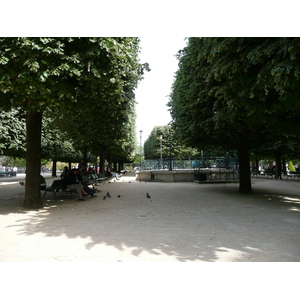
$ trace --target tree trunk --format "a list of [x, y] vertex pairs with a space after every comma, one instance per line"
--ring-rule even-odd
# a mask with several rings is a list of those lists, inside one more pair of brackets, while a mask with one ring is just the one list
[[250, 163], [249, 152], [249, 148], [247, 147], [240, 147], [242, 148], [238, 149], [239, 155], [239, 161], [240, 179], [239, 192], [242, 193], [251, 193], [252, 191], [251, 180]]
[[250, 165], [249, 144], [249, 134], [247, 131], [239, 132], [237, 132], [234, 138], [237, 148], [238, 152], [239, 170], [240, 179], [239, 190], [240, 193], [252, 193], [251, 178]]
[[287, 175], [286, 162], [285, 158], [283, 156], [282, 159], [282, 164], [283, 170], [282, 171], [284, 175]]
[[282, 170], [281, 163], [281, 153], [279, 151], [275, 151], [275, 166], [276, 164], [275, 171], [275, 179], [282, 179], [281, 174]]
[[40, 184], [41, 152], [41, 138], [42, 116], [42, 112], [32, 109], [26, 113], [26, 173], [25, 196], [24, 208], [34, 209], [43, 208], [43, 203], [41, 200]]
[[256, 164], [256, 170], [259, 170], [259, 160], [257, 159], [255, 160]]
[[56, 173], [57, 171], [57, 160], [53, 160], [52, 165], [52, 177], [57, 177]]
[[105, 162], [104, 153], [101, 153], [100, 156], [100, 175], [101, 173], [102, 177], [105, 177], [106, 173], [105, 175]]

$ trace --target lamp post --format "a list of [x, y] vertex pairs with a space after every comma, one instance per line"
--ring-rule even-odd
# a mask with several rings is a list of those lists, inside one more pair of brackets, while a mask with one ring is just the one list
[[143, 131], [141, 129], [140, 131], [140, 171], [142, 168], [142, 135]]
[[162, 168], [162, 140], [163, 136], [161, 134], [160, 136], [160, 168]]
[[169, 171], [172, 171], [172, 135], [171, 126], [171, 121], [168, 125], [170, 126], [169, 129], [171, 130], [169, 130], [170, 146], [170, 166]]

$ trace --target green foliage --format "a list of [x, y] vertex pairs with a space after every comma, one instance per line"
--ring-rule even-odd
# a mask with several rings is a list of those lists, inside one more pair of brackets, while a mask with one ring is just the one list
[[26, 128], [25, 124], [24, 113], [19, 109], [13, 109], [8, 112], [2, 111], [0, 117], [0, 155], [5, 155], [9, 156], [18, 157], [24, 156], [25, 152], [26, 140]]
[[[286, 138], [300, 136], [299, 127], [294, 126], [300, 115], [300, 103], [298, 99], [300, 90], [299, 82], [300, 64], [300, 38], [190, 38], [187, 47], [178, 54], [179, 60], [179, 68], [172, 89], [171, 99], [169, 104], [176, 134], [186, 145], [201, 148], [205, 146], [223, 146], [225, 150], [235, 148], [239, 151], [240, 181], [240, 191], [251, 192], [251, 186], [249, 166], [249, 150], [257, 147], [257, 143], [262, 144], [267, 137], [279, 141]], [[278, 150], [275, 157], [279, 157]]]
[[[172, 156], [175, 156], [177, 158], [185, 158], [199, 155], [199, 150], [189, 147], [183, 146], [178, 139], [174, 136], [174, 132], [171, 126], [166, 125], [164, 126], [158, 126], [154, 127], [144, 145], [144, 151], [145, 159], [156, 159], [160, 158], [160, 152], [162, 148], [162, 158], [166, 158], [170, 156], [170, 147], [172, 147]], [[161, 143], [161, 148], [159, 147]], [[162, 138], [159, 137], [162, 136]]]
[[291, 131], [291, 126], [299, 114], [300, 101], [295, 101], [299, 95], [298, 80], [300, 68], [300, 51], [299, 38], [190, 38], [188, 45], [179, 55], [180, 60], [179, 64], [180, 68], [176, 75], [170, 102], [171, 111], [177, 133], [186, 143], [192, 146], [197, 146], [205, 144], [223, 144], [227, 148], [229, 139], [238, 145], [237, 133], [250, 132], [252, 136], [258, 132], [268, 134], [274, 131], [277, 135], [298, 133]]
[[[134, 91], [144, 72], [150, 70], [148, 64], [140, 64], [138, 59], [139, 47], [139, 38], [60, 38], [0, 38], [0, 50], [1, 64], [0, 71], [1, 109], [9, 109], [13, 107], [22, 107], [27, 110], [34, 108], [45, 112], [50, 108], [52, 113], [51, 118], [58, 124], [59, 130], [67, 135], [82, 152], [85, 146], [95, 152], [100, 151], [101, 147], [122, 150], [124, 154], [115, 154], [121, 156], [132, 156], [132, 150], [134, 146], [134, 126], [135, 108]], [[52, 142], [60, 133], [52, 134]], [[56, 152], [58, 151], [59, 143], [57, 138]]]
[[[35, 183], [38, 179], [38, 171], [41, 157], [40, 132], [43, 112], [50, 110], [52, 114], [51, 119], [58, 122], [62, 137], [66, 135], [73, 145], [84, 153], [90, 152], [94, 153], [108, 150], [115, 151], [115, 156], [126, 156], [130, 151], [130, 147], [121, 143], [129, 136], [128, 132], [133, 126], [128, 126], [129, 116], [134, 113], [134, 90], [141, 79], [144, 71], [149, 69], [147, 64], [141, 65], [138, 59], [139, 45], [139, 38], [112, 38], [108, 37], [98, 38], [74, 38], [60, 37], [58, 38], [0, 38], [0, 109], [7, 111], [13, 108], [21, 108], [27, 112], [26, 124], [29, 129], [27, 133], [27, 151], [26, 155], [28, 175], [25, 193], [25, 207], [42, 207], [39, 188]], [[53, 138], [59, 134], [54, 130], [49, 137], [47, 143], [48, 149], [44, 144], [44, 155], [61, 156], [67, 146], [58, 144]]]

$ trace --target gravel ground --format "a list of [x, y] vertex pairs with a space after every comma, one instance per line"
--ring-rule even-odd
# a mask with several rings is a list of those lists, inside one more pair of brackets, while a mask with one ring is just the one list
[[[97, 188], [101, 190], [95, 198], [87, 197], [85, 202], [77, 202], [77, 196], [53, 199], [53, 193], [48, 193], [44, 199], [45, 209], [30, 211], [23, 209], [24, 188], [17, 183], [22, 175], [17, 178], [0, 178], [0, 241], [0, 262], [7, 262], [300, 262], [300, 181], [253, 178], [253, 194], [249, 195], [238, 194], [238, 183], [210, 184], [142, 182], [136, 181], [133, 174], [127, 174], [118, 181], [113, 181]], [[56, 178], [47, 177], [47, 186]], [[102, 199], [107, 192], [111, 193], [111, 198]], [[152, 197], [146, 198], [147, 191]]]

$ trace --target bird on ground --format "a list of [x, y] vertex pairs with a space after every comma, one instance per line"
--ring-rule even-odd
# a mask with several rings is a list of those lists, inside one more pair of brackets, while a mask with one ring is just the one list
[[122, 197], [120, 196], [122, 195], [118, 195], [118, 198]]
[[131, 183], [131, 181], [128, 182]]
[[148, 199], [152, 197], [147, 193], [146, 192], [146, 196]]
[[108, 191], [106, 195], [110, 198], [111, 196], [109, 192]]
[[103, 200], [107, 199], [106, 198], [106, 196], [103, 196]]

